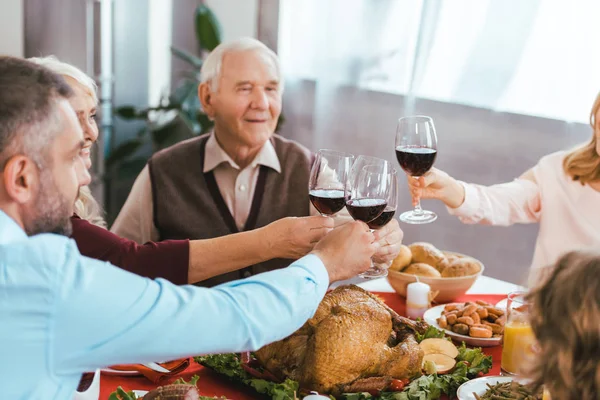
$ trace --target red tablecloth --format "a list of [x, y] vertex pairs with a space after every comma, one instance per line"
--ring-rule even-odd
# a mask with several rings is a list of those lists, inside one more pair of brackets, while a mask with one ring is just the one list
[[[206, 396], [224, 396], [229, 399], [236, 400], [263, 400], [268, 398], [259, 394], [252, 389], [244, 385], [234, 383], [204, 367], [192, 362], [188, 368], [177, 376], [163, 381], [160, 385], [168, 384], [178, 378], [189, 380], [194, 374], [199, 376], [198, 386], [200, 394]], [[102, 374], [100, 399], [105, 400], [119, 386], [126, 390], [150, 390], [159, 386], [140, 376], [131, 377]], [[405, 299], [395, 293], [373, 292], [380, 297], [393, 309], [401, 315], [405, 315]], [[493, 367], [489, 374], [498, 375], [500, 370], [501, 346], [482, 348], [485, 353], [493, 356]], [[471, 301], [478, 299], [494, 304], [506, 297], [506, 295], [465, 295], [456, 300], [460, 302]]]

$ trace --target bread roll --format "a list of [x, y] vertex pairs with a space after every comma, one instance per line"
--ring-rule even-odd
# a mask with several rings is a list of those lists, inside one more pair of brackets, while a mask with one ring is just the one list
[[405, 273], [420, 276], [429, 277], [433, 277], [438, 278], [442, 276], [437, 269], [428, 264], [422, 263], [412, 263], [401, 272]]
[[438, 265], [446, 259], [445, 255], [438, 249], [430, 243], [422, 242], [417, 242], [408, 246], [412, 253], [412, 263], [424, 263], [437, 268]]
[[399, 254], [393, 261], [389, 269], [396, 271], [400, 271], [411, 263], [412, 257], [412, 253], [408, 246], [404, 245], [401, 245]]
[[463, 257], [465, 258], [460, 258], [452, 262], [444, 269], [442, 273], [442, 277], [459, 277], [472, 275], [477, 274], [480, 270], [480, 266], [478, 262], [472, 258], [468, 257]]

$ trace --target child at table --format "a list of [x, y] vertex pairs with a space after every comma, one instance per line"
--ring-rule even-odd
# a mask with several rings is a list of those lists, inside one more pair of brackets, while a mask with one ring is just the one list
[[540, 346], [541, 352], [532, 370], [532, 377], [537, 387], [544, 386], [549, 392], [552, 399], [569, 400], [597, 400], [600, 392], [600, 253], [596, 250], [570, 252], [561, 257], [539, 286], [533, 289], [529, 295], [532, 306], [531, 315], [531, 324]]

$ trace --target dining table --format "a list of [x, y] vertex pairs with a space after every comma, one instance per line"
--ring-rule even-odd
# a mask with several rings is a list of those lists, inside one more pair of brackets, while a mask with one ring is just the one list
[[[197, 363], [190, 357], [185, 368], [175, 374], [170, 374], [161, 380], [151, 380], [142, 375], [124, 375], [113, 372], [102, 372], [100, 379], [100, 400], [107, 400], [110, 394], [120, 387], [125, 390], [148, 391], [160, 386], [168, 384], [180, 378], [189, 381], [194, 375], [198, 377], [197, 389], [202, 396], [212, 396], [234, 400], [265, 400], [270, 398], [258, 393], [248, 386], [233, 381]], [[520, 285], [481, 275], [467, 292], [456, 301], [466, 301], [483, 300], [493, 304], [505, 298], [508, 293], [524, 289]], [[361, 278], [355, 278], [350, 280], [336, 283], [331, 288], [350, 283], [355, 284], [375, 294], [389, 306], [401, 315], [405, 315], [405, 299], [396, 293], [385, 278], [374, 279], [365, 281]], [[498, 375], [500, 371], [501, 346], [482, 348], [483, 352], [493, 357], [493, 365], [488, 375]]]

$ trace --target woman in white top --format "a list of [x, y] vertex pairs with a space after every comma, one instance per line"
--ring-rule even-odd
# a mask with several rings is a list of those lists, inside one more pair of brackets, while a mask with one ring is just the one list
[[[562, 254], [588, 246], [600, 246], [600, 93], [594, 103], [590, 116], [593, 135], [588, 143], [569, 151], [562, 151], [545, 156], [532, 168], [511, 182], [489, 186], [478, 185], [459, 181], [440, 170], [434, 168], [422, 177], [408, 180], [414, 204], [420, 199], [438, 199], [444, 202], [451, 214], [457, 216], [463, 223], [507, 226], [516, 223], [539, 223], [540, 227], [532, 264], [533, 271], [554, 264]], [[530, 281], [538, 274], [532, 273]]]

